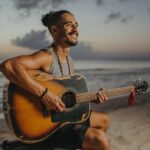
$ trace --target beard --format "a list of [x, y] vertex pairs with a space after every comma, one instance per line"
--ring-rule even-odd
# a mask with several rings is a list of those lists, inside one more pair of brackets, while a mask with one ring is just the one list
[[[76, 46], [78, 42], [77, 40], [71, 40], [68, 38], [67, 40], [66, 38], [65, 44], [66, 44], [71, 47], [72, 46]], [[71, 34], [76, 34], [78, 38], [78, 34], [73, 32], [68, 33], [69, 36], [73, 35]]]
[[65, 44], [69, 46], [69, 47], [76, 46], [78, 42], [79, 41], [75, 41], [75, 42], [67, 40], [66, 42], [65, 40]]
[[77, 38], [78, 37], [78, 33], [72, 32], [67, 33], [65, 32], [61, 32], [59, 36], [60, 40], [60, 42], [64, 44], [69, 47], [76, 46], [78, 42], [77, 39], [75, 39], [69, 36], [72, 36], [72, 34], [76, 34]]

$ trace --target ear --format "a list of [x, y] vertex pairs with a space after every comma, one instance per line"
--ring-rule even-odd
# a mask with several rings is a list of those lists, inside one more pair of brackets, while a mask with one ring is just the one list
[[56, 34], [57, 30], [57, 27], [53, 25], [52, 25], [50, 29], [52, 34]]

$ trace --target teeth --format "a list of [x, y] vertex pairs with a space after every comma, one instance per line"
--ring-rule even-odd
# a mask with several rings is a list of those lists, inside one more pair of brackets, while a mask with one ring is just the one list
[[75, 34], [71, 35], [72, 37], [76, 38], [77, 36], [78, 35]]

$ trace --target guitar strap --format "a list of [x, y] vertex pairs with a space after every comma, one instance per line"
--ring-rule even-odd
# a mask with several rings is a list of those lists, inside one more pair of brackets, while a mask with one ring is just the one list
[[[60, 59], [57, 53], [57, 52], [54, 51], [57, 58], [58, 63], [62, 76], [64, 76], [63, 69]], [[71, 75], [70, 66], [68, 56], [66, 56], [66, 58], [68, 69], [69, 75]]]
[[48, 50], [52, 56], [53, 57], [52, 64], [51, 64], [49, 69], [49, 73], [55, 76], [60, 76], [58, 77], [66, 75], [71, 75], [74, 71], [74, 63], [71, 57], [69, 56], [66, 57], [66, 63], [61, 63], [59, 58], [51, 46], [50, 48], [49, 46]]

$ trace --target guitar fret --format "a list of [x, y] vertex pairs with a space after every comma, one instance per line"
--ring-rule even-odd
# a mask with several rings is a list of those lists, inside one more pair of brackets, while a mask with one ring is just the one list
[[[107, 97], [117, 96], [129, 93], [132, 91], [133, 86], [127, 86], [129, 87], [125, 87], [119, 88], [109, 89], [103, 90], [103, 91]], [[77, 103], [79, 103], [83, 102], [92, 101], [97, 99], [97, 93], [99, 92], [87, 92], [83, 93], [80, 93], [76, 95]]]

